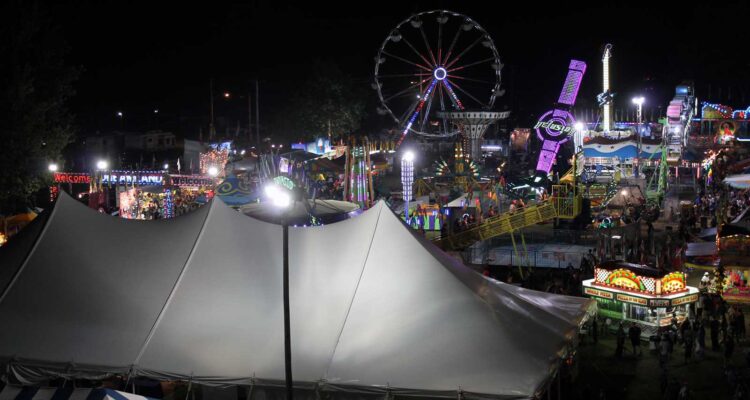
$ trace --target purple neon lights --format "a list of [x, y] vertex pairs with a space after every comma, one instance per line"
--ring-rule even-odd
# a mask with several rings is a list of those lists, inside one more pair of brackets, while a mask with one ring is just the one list
[[567, 111], [558, 109], [554, 109], [549, 111], [542, 115], [534, 127], [537, 133], [537, 137], [542, 141], [551, 140], [560, 142], [560, 144], [567, 142], [575, 131], [574, 125], [575, 119], [571, 113]]
[[554, 161], [559, 150], [559, 142], [549, 141], [545, 141], [539, 157], [536, 169], [537, 171], [541, 171], [547, 173], [551, 170]]
[[[540, 118], [534, 127], [539, 138], [543, 141], [536, 169], [547, 174], [551, 169], [561, 145], [568, 141], [573, 135], [575, 131], [574, 125], [576, 120], [571, 113], [565, 109], [556, 108], [545, 113]], [[571, 106], [575, 103], [583, 76], [586, 70], [586, 62], [575, 60], [571, 60], [568, 73], [565, 80], [558, 102], [559, 105]]]
[[575, 103], [583, 75], [586, 70], [586, 65], [584, 61], [571, 60], [568, 73], [559, 98], [558, 103], [571, 106]]

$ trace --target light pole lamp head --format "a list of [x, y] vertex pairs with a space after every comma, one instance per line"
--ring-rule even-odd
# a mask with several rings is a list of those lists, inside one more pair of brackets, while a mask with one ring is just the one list
[[58, 166], [57, 164], [53, 162], [48, 165], [48, 170], [51, 172], [57, 172], [58, 170]]
[[637, 97], [634, 97], [632, 100], [633, 104], [640, 106], [645, 102], [645, 98], [641, 96]]
[[406, 151], [402, 156], [402, 160], [409, 162], [413, 162], [415, 158], [415, 156], [413, 152], [411, 151]]
[[106, 170], [108, 167], [108, 162], [105, 160], [99, 160], [96, 165], [97, 169], [100, 170]]
[[264, 192], [266, 196], [275, 207], [282, 209], [287, 209], [291, 205], [292, 201], [292, 195], [289, 190], [275, 183], [270, 183], [264, 188]]

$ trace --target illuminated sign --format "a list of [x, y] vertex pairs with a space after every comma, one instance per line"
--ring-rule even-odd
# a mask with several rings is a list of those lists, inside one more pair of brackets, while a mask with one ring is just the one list
[[273, 179], [273, 180], [276, 184], [280, 185], [290, 190], [292, 190], [296, 187], [293, 181], [287, 177], [283, 176], [278, 176]]
[[144, 185], [163, 185], [163, 174], [157, 172], [141, 173], [112, 171], [114, 172], [101, 174], [101, 184], [121, 184]]
[[226, 142], [215, 143], [208, 145], [212, 148], [218, 151], [226, 151], [228, 152], [231, 148], [232, 144], [231, 140]]
[[89, 174], [79, 173], [66, 173], [56, 172], [53, 177], [55, 183], [69, 183], [86, 184], [90, 184], [91, 179]]
[[290, 164], [288, 159], [282, 157], [279, 161], [279, 171], [283, 173], [289, 173], [290, 168]]
[[675, 306], [690, 303], [697, 302], [698, 300], [698, 294], [692, 294], [687, 296], [686, 296], [672, 300], [672, 305]]
[[623, 294], [617, 294], [617, 295], [616, 299], [619, 301], [636, 304], [645, 306], [648, 304], [647, 299], [629, 295]]
[[569, 136], [575, 132], [575, 128], [567, 123], [566, 120], [561, 118], [561, 116], [568, 117], [564, 113], [571, 114], [566, 112], [554, 115], [551, 119], [549, 116], [554, 111], [548, 111], [533, 128], [538, 130], [541, 128], [545, 129], [547, 135], [554, 137], [559, 136], [563, 134]]
[[648, 306], [651, 307], [668, 307], [672, 304], [671, 303], [669, 299], [648, 299]]
[[171, 186], [186, 187], [214, 186], [215, 182], [212, 178], [200, 175], [170, 175]]
[[585, 289], [584, 287], [584, 293], [588, 295], [604, 298], [608, 299], [612, 299], [613, 297], [613, 293], [591, 288], [586, 287]]
[[538, 137], [543, 142], [536, 169], [541, 172], [549, 173], [561, 145], [568, 141], [575, 131], [574, 127], [575, 119], [568, 110], [575, 102], [586, 67], [585, 62], [575, 60], [571, 60], [567, 76], [557, 103], [558, 107], [543, 114], [534, 127]]
[[59, 190], [57, 186], [50, 186], [50, 202], [54, 202], [58, 196], [59, 194]]
[[174, 199], [173, 195], [172, 190], [166, 189], [164, 193], [165, 195], [163, 206], [163, 214], [164, 218], [174, 218]]

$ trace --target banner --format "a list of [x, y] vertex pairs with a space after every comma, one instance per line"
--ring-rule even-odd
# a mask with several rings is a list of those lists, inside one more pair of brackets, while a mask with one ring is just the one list
[[71, 183], [86, 184], [90, 184], [91, 178], [89, 174], [81, 173], [69, 173], [55, 172], [53, 178], [55, 183]]
[[209, 177], [201, 175], [170, 175], [170, 181], [172, 186], [185, 187], [192, 187], [211, 186], [215, 186], [215, 180]]
[[159, 172], [140, 172], [140, 173], [132, 171], [113, 171], [102, 174], [100, 182], [104, 184], [141, 185], [163, 185], [163, 173]]

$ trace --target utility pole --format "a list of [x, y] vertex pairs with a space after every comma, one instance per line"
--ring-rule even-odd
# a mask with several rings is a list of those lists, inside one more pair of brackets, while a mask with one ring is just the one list
[[247, 137], [248, 141], [248, 147], [252, 141], [252, 99], [251, 90], [249, 90], [248, 93], [248, 133]]
[[213, 78], [211, 78], [210, 81], [210, 115], [209, 138], [209, 142], [211, 142], [212, 141], [215, 134], [214, 119], [214, 107], [213, 84]]
[[255, 79], [255, 86], [256, 94], [255, 99], [256, 97], [255, 103], [256, 119], [255, 117], [256, 129], [256, 136], [257, 148], [260, 149], [260, 145], [261, 141], [260, 137], [260, 133], [259, 106], [259, 83], [258, 79]]

